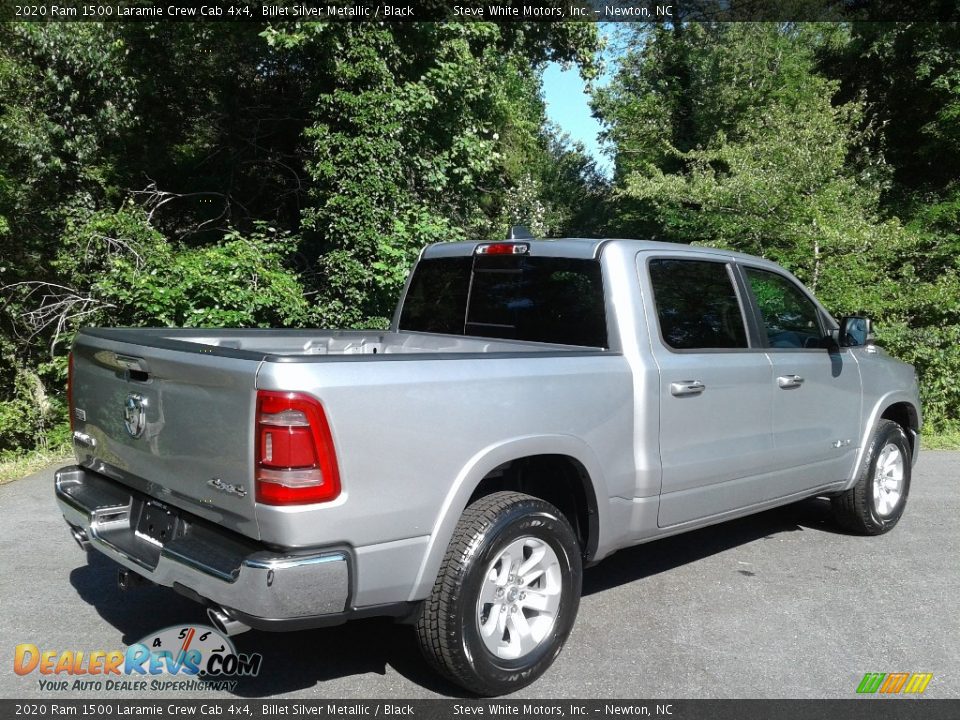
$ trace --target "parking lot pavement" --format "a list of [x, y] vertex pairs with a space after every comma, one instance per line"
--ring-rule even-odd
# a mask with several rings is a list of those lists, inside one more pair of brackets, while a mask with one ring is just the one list
[[[960, 697], [960, 493], [960, 453], [924, 452], [916, 469], [906, 515], [894, 532], [878, 538], [849, 537], [834, 530], [826, 501], [813, 500], [623, 551], [585, 572], [583, 598], [576, 626], [555, 666], [517, 698], [763, 698], [804, 697], [851, 698], [865, 672], [933, 672], [925, 697]], [[0, 561], [2, 569], [0, 630], [0, 698], [43, 697], [36, 672], [21, 677], [13, 672], [14, 646], [32, 642], [44, 650], [117, 650], [171, 624], [207, 622], [201, 607], [167, 589], [152, 587], [123, 594], [116, 588], [116, 565], [93, 552], [88, 559], [74, 544], [52, 498], [52, 468], [0, 488]], [[420, 658], [411, 629], [376, 619], [330, 629], [282, 634], [250, 632], [234, 638], [239, 652], [263, 654], [261, 675], [241, 683], [234, 692], [186, 692], [178, 697], [255, 698], [263, 697], [342, 698], [426, 698], [459, 695], [458, 689], [435, 677]], [[78, 691], [57, 697], [105, 697], [105, 691]], [[150, 699], [150, 693], [113, 692], [108, 697]]]

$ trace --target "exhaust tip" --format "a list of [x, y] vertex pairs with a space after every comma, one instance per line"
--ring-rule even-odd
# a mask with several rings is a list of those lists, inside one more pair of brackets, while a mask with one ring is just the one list
[[82, 550], [86, 551], [89, 549], [90, 543], [89, 539], [86, 533], [83, 529], [76, 527], [71, 527], [71, 535], [80, 548]]
[[225, 635], [230, 636], [234, 636], [252, 629], [249, 626], [233, 618], [225, 611], [219, 607], [210, 607], [207, 611], [208, 616], [212, 625], [219, 631]]

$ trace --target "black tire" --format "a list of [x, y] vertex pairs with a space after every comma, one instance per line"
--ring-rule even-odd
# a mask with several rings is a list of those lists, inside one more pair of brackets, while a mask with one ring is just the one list
[[[904, 511], [910, 488], [912, 460], [911, 445], [902, 427], [891, 420], [880, 420], [871, 438], [859, 473], [853, 487], [841, 494], [833, 497], [831, 501], [836, 521], [845, 530], [862, 535], [879, 535], [890, 531], [899, 521]], [[885, 448], [891, 445], [897, 448], [902, 460], [902, 480], [899, 499], [889, 511], [883, 513], [878, 506], [880, 502], [874, 489], [878, 461]]]
[[[476, 501], [464, 511], [452, 537], [430, 597], [424, 602], [416, 626], [422, 652], [429, 663], [450, 680], [477, 695], [492, 696], [513, 692], [531, 683], [546, 671], [558, 656], [575, 620], [580, 600], [582, 569], [579, 544], [567, 519], [551, 504], [531, 496], [515, 492], [497, 492]], [[502, 566], [503, 554], [518, 543], [529, 543], [541, 549], [548, 545], [558, 563], [549, 571], [554, 587], [559, 587], [559, 606], [555, 613], [548, 613], [553, 625], [529, 652], [515, 659], [503, 659], [486, 644], [510, 640], [510, 628], [498, 639], [496, 629], [487, 641], [481, 635], [480, 623], [489, 618], [491, 613], [505, 611], [498, 599], [485, 615], [480, 611], [481, 593]], [[517, 588], [518, 579], [509, 586], [512, 591]], [[518, 607], [526, 622], [526, 609]], [[506, 613], [518, 610], [510, 605]], [[521, 556], [529, 549], [524, 545]]]

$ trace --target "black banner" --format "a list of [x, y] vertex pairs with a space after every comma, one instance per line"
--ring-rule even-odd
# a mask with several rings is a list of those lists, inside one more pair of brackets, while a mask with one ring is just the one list
[[483, 2], [479, 0], [399, 0], [388, 2], [376, 0], [131, 0], [56, 0], [52, 1], [0, 0], [0, 21], [49, 22], [264, 22], [339, 21], [362, 22], [452, 21], [533, 22], [569, 21], [580, 22], [643, 22], [654, 23], [734, 21], [876, 21], [903, 22], [960, 20], [957, 0], [758, 0], [508, 0]]
[[186, 700], [170, 699], [142, 701], [114, 700], [0, 700], [0, 716], [7, 718], [33, 718], [37, 720], [62, 717], [119, 718], [141, 717], [182, 719], [186, 717], [267, 719], [289, 717], [342, 718], [417, 718], [421, 720], [444, 720], [473, 717], [556, 718], [658, 718], [669, 720], [817, 720], [840, 718], [848, 720], [954, 720], [960, 716], [960, 700], [865, 699], [845, 700], [482, 700]]

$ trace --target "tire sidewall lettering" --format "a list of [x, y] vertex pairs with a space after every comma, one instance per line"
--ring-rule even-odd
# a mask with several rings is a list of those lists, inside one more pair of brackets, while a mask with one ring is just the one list
[[[496, 684], [525, 684], [526, 677], [537, 676], [552, 663], [561, 649], [578, 610], [582, 571], [578, 557], [572, 558], [565, 545], [557, 536], [569, 533], [571, 542], [576, 543], [569, 528], [550, 513], [520, 504], [488, 526], [477, 546], [462, 579], [463, 583], [455, 611], [460, 620], [458, 628], [459, 640], [465, 656], [477, 675], [493, 679]], [[561, 600], [554, 626], [538, 647], [525, 657], [513, 661], [500, 659], [488, 651], [480, 635], [476, 619], [476, 603], [486, 570], [502, 549], [516, 538], [531, 536], [548, 543], [557, 555], [562, 567], [562, 581]]]

